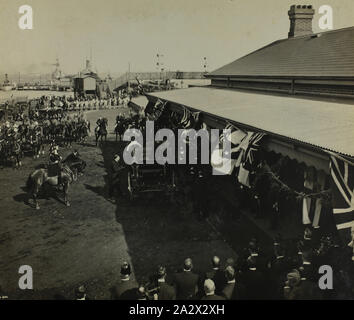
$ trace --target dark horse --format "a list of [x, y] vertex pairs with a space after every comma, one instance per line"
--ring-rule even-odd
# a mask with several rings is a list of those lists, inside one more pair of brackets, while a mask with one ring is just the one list
[[[59, 186], [58, 181], [58, 176], [52, 177], [48, 177], [48, 169], [42, 169], [38, 169], [31, 173], [28, 178], [26, 184], [28, 191], [28, 204], [30, 199], [32, 196], [36, 209], [40, 209], [39, 202], [38, 204], [37, 196], [42, 186], [46, 183], [50, 184], [52, 186]], [[63, 187], [64, 198], [64, 202], [66, 206], [70, 206], [68, 199], [68, 189], [71, 183], [76, 180], [75, 174], [72, 171], [67, 165], [63, 165], [61, 172], [61, 184]]]
[[107, 130], [108, 120], [105, 118], [103, 118], [100, 122], [98, 126], [95, 128], [96, 146], [97, 146], [99, 138], [101, 143], [102, 141], [103, 143], [103, 138], [104, 138], [106, 142], [107, 138]]
[[116, 141], [118, 141], [118, 136], [120, 141], [121, 139], [122, 141], [122, 137], [125, 131], [125, 126], [123, 121], [119, 120], [120, 121], [117, 121], [114, 129], [116, 137]]

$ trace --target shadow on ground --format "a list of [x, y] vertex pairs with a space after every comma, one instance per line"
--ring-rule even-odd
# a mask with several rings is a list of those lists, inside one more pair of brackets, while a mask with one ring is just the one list
[[[230, 257], [237, 258], [236, 252], [240, 252], [243, 247], [247, 245], [252, 236], [256, 236], [268, 246], [270, 239], [259, 229], [255, 228], [253, 224], [238, 215], [230, 214], [233, 209], [225, 208], [229, 213], [221, 223], [214, 224], [212, 218], [200, 220], [193, 211], [193, 207], [187, 212], [188, 203], [180, 205], [172, 204], [163, 197], [155, 194], [151, 196], [147, 195], [143, 198], [136, 199], [132, 202], [121, 197], [117, 197], [116, 214], [116, 222], [122, 225], [130, 256], [133, 264], [135, 275], [138, 280], [143, 279], [155, 272], [159, 264], [165, 265], [170, 272], [179, 270], [185, 258], [189, 256], [193, 259], [196, 271], [203, 272], [210, 268], [210, 260], [213, 255], [219, 255], [223, 261]], [[109, 180], [109, 169], [115, 153], [122, 153], [123, 145], [118, 142], [107, 141], [101, 145], [102, 153], [107, 174], [105, 179], [107, 189]], [[85, 186], [97, 193], [102, 195], [102, 190]]]

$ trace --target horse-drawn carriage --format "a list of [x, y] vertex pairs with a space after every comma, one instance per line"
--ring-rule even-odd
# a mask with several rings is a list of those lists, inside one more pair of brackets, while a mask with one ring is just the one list
[[[129, 166], [127, 177], [127, 182], [128, 192], [130, 200], [141, 196], [144, 194], [150, 194], [157, 193], [160, 195], [167, 197], [172, 201], [176, 190], [175, 177], [175, 173], [174, 166], [166, 164], [162, 165], [157, 163], [147, 164], [144, 160], [144, 164], [133, 164]], [[144, 149], [144, 159], [146, 153]]]

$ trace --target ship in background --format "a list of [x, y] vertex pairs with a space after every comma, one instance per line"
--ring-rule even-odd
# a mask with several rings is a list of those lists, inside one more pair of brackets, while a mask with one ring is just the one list
[[8, 80], [8, 74], [5, 74], [5, 79], [3, 83], [0, 87], [1, 90], [6, 91], [10, 91], [14, 89], [14, 85]]

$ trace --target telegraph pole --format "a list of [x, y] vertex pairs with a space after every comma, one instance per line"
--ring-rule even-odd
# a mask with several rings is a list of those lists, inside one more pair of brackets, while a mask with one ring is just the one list
[[164, 69], [163, 65], [164, 65], [162, 61], [161, 61], [164, 56], [163, 54], [157, 53], [157, 58], [156, 67], [158, 71], [159, 75], [159, 78], [158, 85], [160, 89], [160, 83], [162, 79], [162, 73]]
[[130, 61], [128, 64], [128, 94], [130, 91]]
[[203, 59], [203, 63], [204, 73], [207, 73], [207, 59], [205, 56]]

